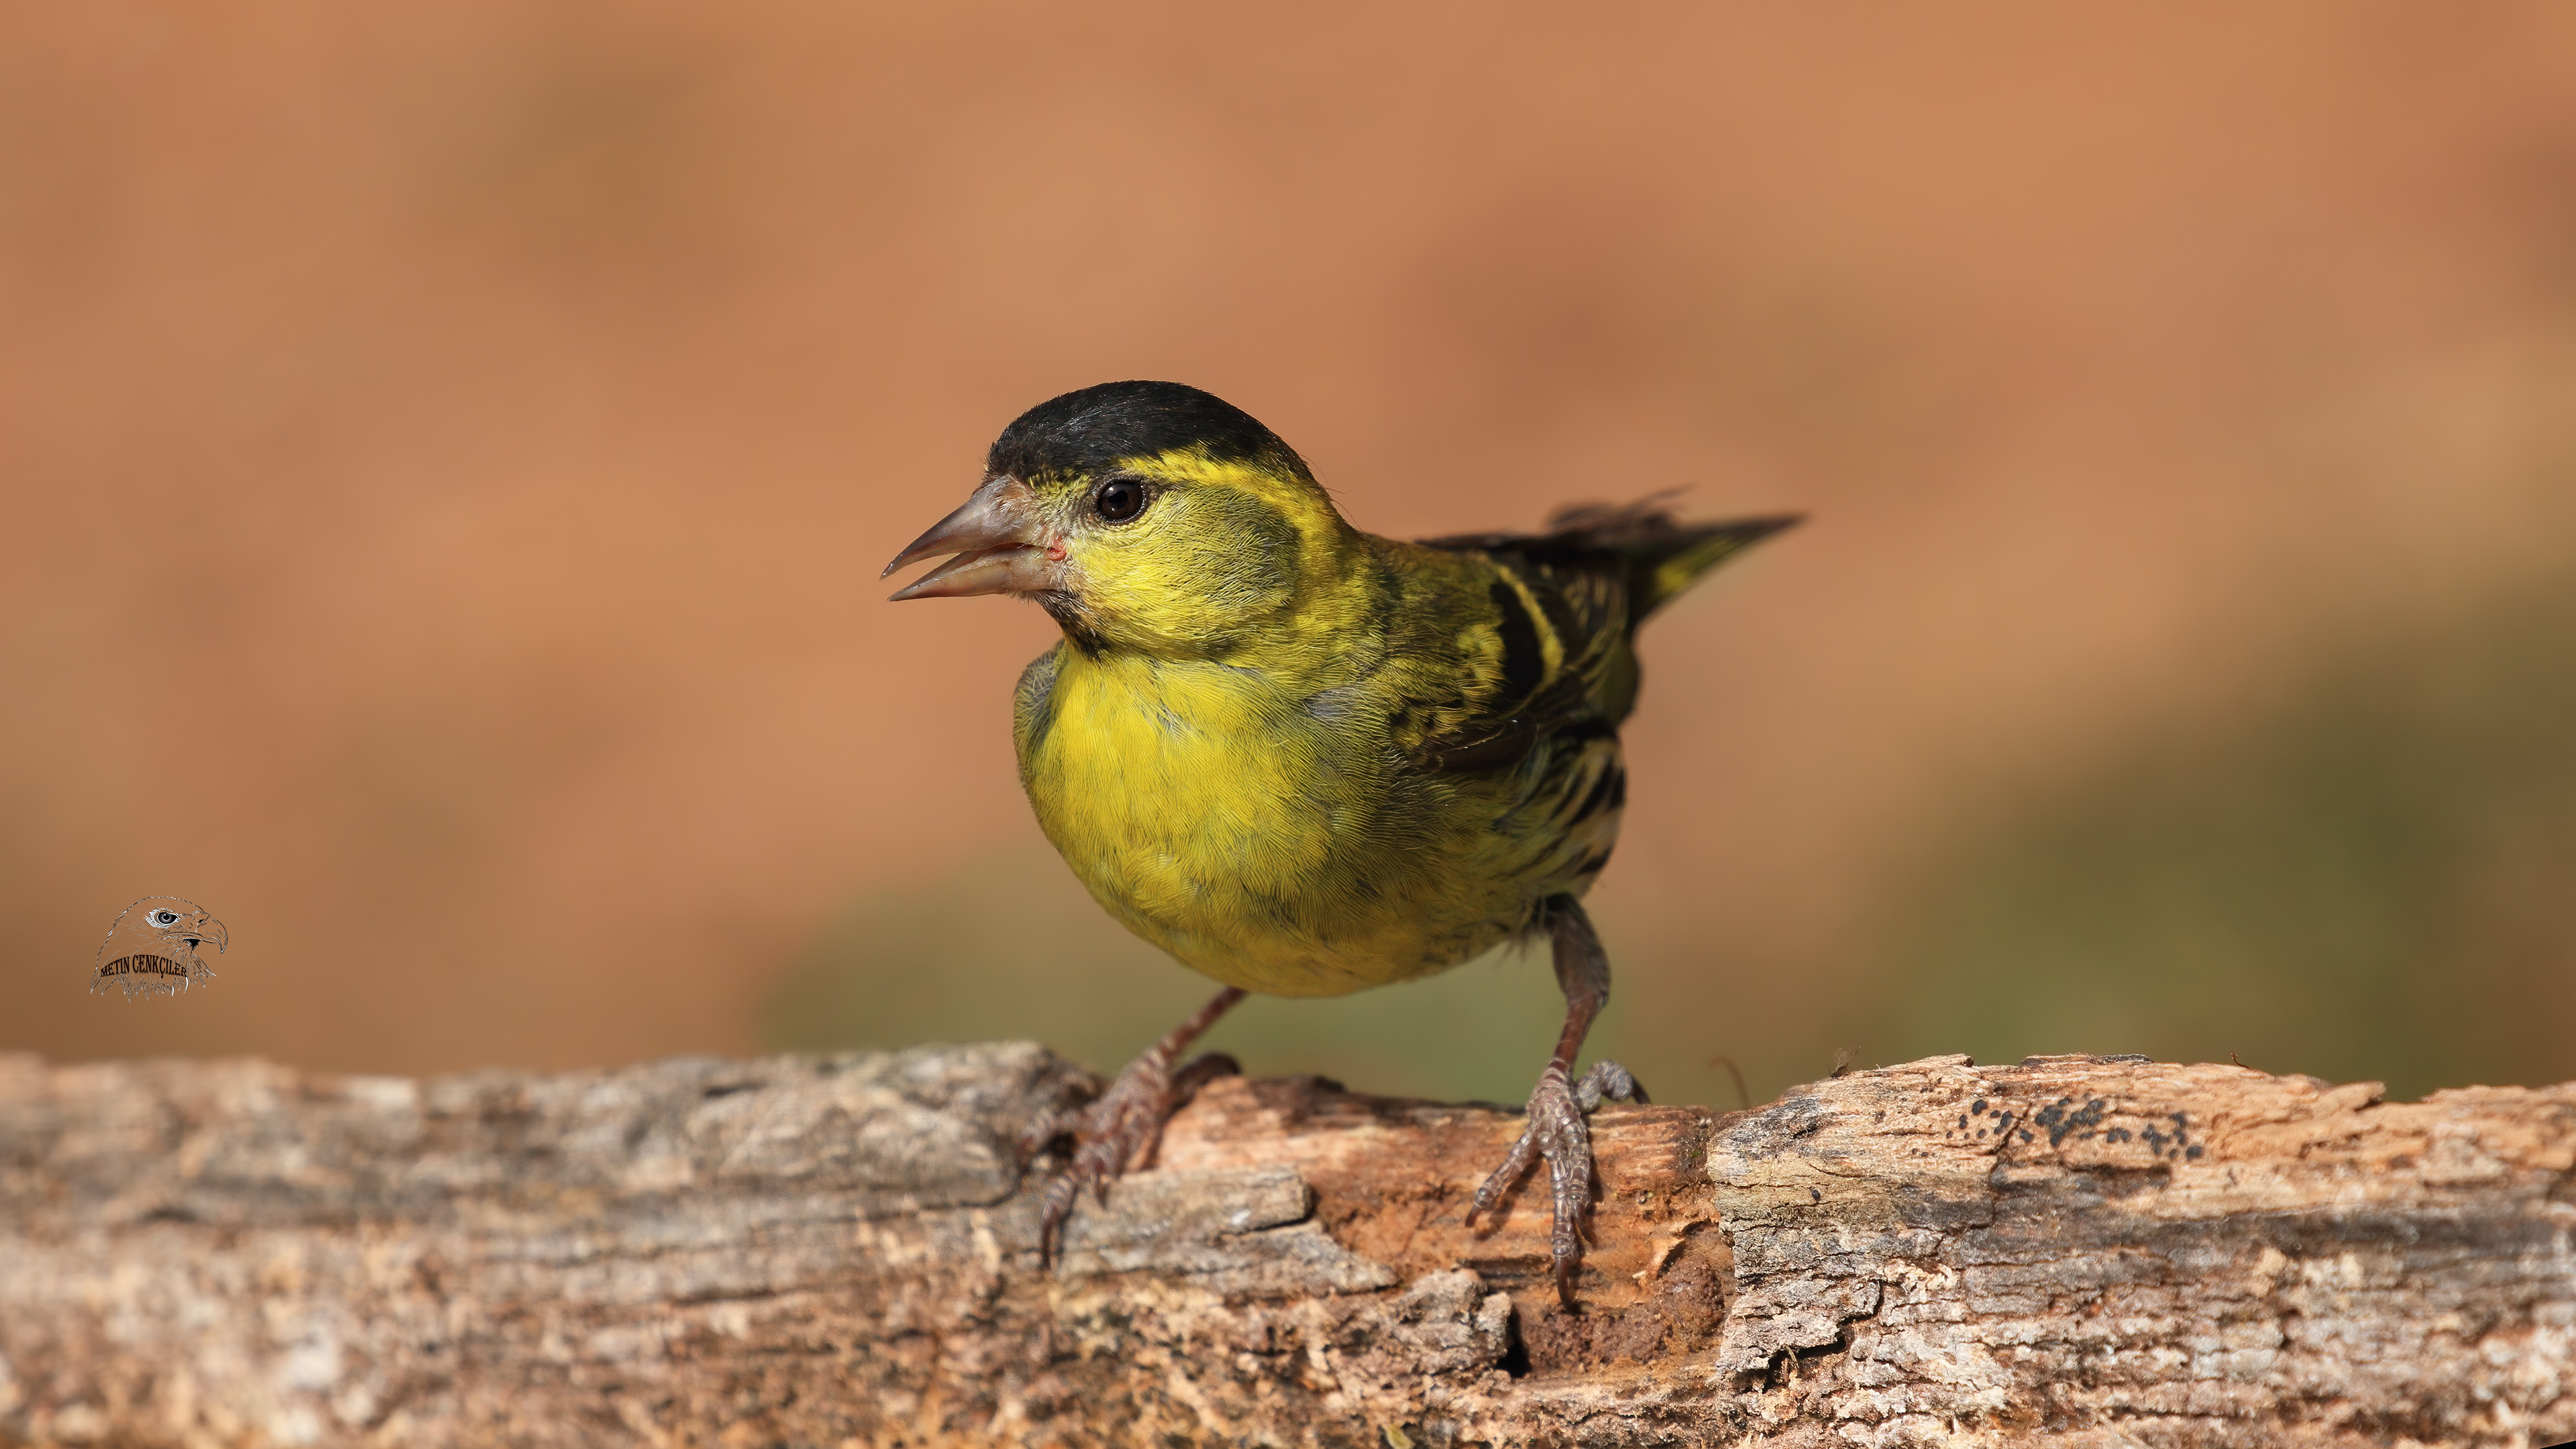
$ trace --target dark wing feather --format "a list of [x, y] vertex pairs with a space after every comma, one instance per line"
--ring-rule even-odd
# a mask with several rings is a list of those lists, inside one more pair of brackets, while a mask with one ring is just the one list
[[1522, 558], [1551, 571], [1614, 577], [1622, 584], [1629, 630], [1682, 591], [1702, 573], [1753, 544], [1800, 523], [1804, 515], [1768, 515], [1701, 524], [1681, 524], [1665, 505], [1669, 493], [1627, 504], [1579, 504], [1560, 509], [1548, 519], [1547, 531], [1537, 534], [1490, 533], [1421, 540], [1426, 547]]
[[[1424, 768], [1440, 771], [1481, 771], [1517, 765], [1540, 740], [1610, 735], [1634, 706], [1637, 669], [1632, 645], [1637, 624], [1716, 563], [1799, 521], [1796, 516], [1773, 516], [1688, 525], [1675, 522], [1660, 497], [1625, 505], [1580, 505], [1558, 511], [1543, 534], [1490, 533], [1423, 540], [1423, 546], [1481, 556], [1524, 584], [1541, 606], [1537, 624], [1560, 644], [1558, 669], [1524, 699], [1504, 690], [1495, 709], [1423, 742], [1416, 759]], [[1513, 610], [1497, 600], [1507, 630]]]

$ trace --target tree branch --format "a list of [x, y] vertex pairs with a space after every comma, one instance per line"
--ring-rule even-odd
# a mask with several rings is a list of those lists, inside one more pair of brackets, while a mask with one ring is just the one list
[[1007, 1145], [1027, 1122], [1095, 1085], [1034, 1045], [737, 1062], [689, 1059], [606, 1073], [411, 1080], [318, 1077], [256, 1062], [49, 1065], [0, 1057], [0, 1441], [149, 1443], [1614, 1445], [1728, 1443], [2550, 1444], [2576, 1430], [2576, 1087], [2450, 1091], [2418, 1105], [2239, 1068], [2066, 1057], [1988, 1068], [1945, 1057], [1808, 1085], [1755, 1112], [1609, 1107], [1595, 1121], [1603, 1188], [1572, 1316], [1549, 1289], [1544, 1194], [1526, 1183], [1487, 1232], [1459, 1225], [1473, 1188], [1518, 1126], [1506, 1111], [1357, 1097], [1314, 1079], [1216, 1082], [1171, 1127], [1158, 1168], [1077, 1209], [1057, 1271], [1036, 1269], [1034, 1177], [1024, 1190]]

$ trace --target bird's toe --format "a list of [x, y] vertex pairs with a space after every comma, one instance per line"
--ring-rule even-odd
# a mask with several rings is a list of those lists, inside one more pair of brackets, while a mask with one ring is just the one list
[[1208, 1080], [1240, 1071], [1233, 1058], [1218, 1052], [1202, 1056], [1175, 1074], [1164, 1056], [1151, 1052], [1130, 1063], [1104, 1093], [1083, 1108], [1057, 1113], [1033, 1125], [1021, 1141], [1024, 1161], [1054, 1142], [1070, 1137], [1075, 1147], [1062, 1172], [1049, 1183], [1041, 1202], [1040, 1263], [1051, 1263], [1062, 1227], [1085, 1188], [1104, 1207], [1110, 1185], [1129, 1171], [1140, 1169], [1152, 1160], [1166, 1122]]
[[1570, 1309], [1574, 1307], [1573, 1286], [1584, 1243], [1584, 1225], [1596, 1181], [1587, 1117], [1607, 1098], [1643, 1102], [1646, 1095], [1630, 1073], [1614, 1061], [1598, 1062], [1578, 1083], [1569, 1085], [1562, 1070], [1553, 1065], [1543, 1074], [1528, 1103], [1524, 1130], [1502, 1163], [1480, 1186], [1465, 1216], [1469, 1224], [1494, 1208], [1504, 1194], [1541, 1160], [1549, 1171], [1551, 1272], [1561, 1301]]

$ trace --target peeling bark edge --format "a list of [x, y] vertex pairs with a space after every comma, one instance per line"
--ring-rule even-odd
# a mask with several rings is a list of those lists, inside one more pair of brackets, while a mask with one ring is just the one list
[[2470, 1089], [2389, 1105], [2376, 1088], [2214, 1066], [2064, 1056], [1990, 1068], [1947, 1056], [1807, 1085], [1754, 1112], [1612, 1107], [1595, 1120], [1603, 1183], [1576, 1316], [1546, 1291], [1545, 1204], [1525, 1188], [1488, 1232], [1459, 1225], [1467, 1197], [1517, 1125], [1501, 1110], [1361, 1097], [1314, 1079], [1218, 1082], [1172, 1124], [1158, 1166], [1077, 1212], [1057, 1271], [1036, 1269], [1033, 1197], [1007, 1147], [1027, 1121], [1095, 1089], [1093, 1079], [1032, 1044], [738, 1062], [688, 1058], [610, 1072], [408, 1080], [319, 1076], [252, 1061], [57, 1065], [0, 1055], [0, 1442], [133, 1444], [1496, 1445], [1796, 1444], [2545, 1445], [2576, 1437], [2576, 1088]]

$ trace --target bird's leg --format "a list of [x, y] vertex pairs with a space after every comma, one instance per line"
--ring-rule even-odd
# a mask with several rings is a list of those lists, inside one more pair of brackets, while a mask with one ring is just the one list
[[1645, 1103], [1648, 1095], [1623, 1066], [1600, 1060], [1577, 1082], [1571, 1080], [1572, 1068], [1589, 1029], [1608, 998], [1609, 970], [1605, 954], [1580, 904], [1571, 897], [1555, 897], [1544, 906], [1551, 926], [1556, 977], [1567, 1002], [1567, 1018], [1556, 1049], [1528, 1100], [1525, 1129], [1501, 1165], [1482, 1183], [1466, 1216], [1468, 1223], [1487, 1211], [1542, 1157], [1548, 1165], [1551, 1179], [1553, 1276], [1561, 1303], [1573, 1309], [1573, 1274], [1580, 1255], [1580, 1229], [1594, 1187], [1594, 1165], [1586, 1116], [1607, 1097]]
[[1060, 1138], [1072, 1136], [1076, 1149], [1065, 1171], [1048, 1184], [1042, 1199], [1039, 1246], [1042, 1265], [1051, 1262], [1056, 1237], [1085, 1185], [1105, 1204], [1108, 1183], [1151, 1158], [1166, 1120], [1210, 1079], [1240, 1071], [1233, 1057], [1222, 1053], [1204, 1054], [1176, 1072], [1172, 1067], [1189, 1045], [1247, 994], [1243, 989], [1228, 987], [1128, 1065], [1102, 1095], [1082, 1108], [1050, 1114], [1032, 1125], [1019, 1144], [1023, 1157], [1032, 1156]]

